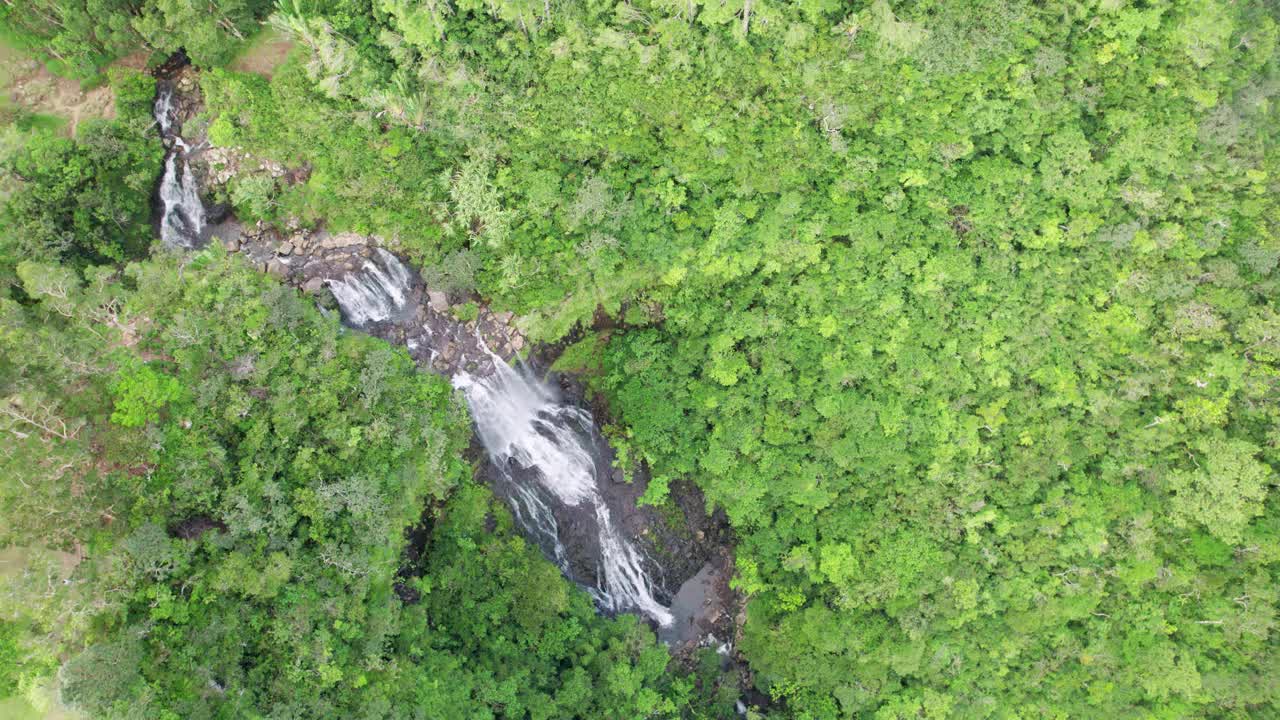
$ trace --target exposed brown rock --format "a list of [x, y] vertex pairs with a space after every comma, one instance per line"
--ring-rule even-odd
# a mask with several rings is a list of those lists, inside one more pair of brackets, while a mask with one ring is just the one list
[[429, 291], [427, 293], [430, 306], [434, 310], [439, 313], [447, 313], [449, 309], [449, 304], [447, 296], [444, 292], [438, 291]]

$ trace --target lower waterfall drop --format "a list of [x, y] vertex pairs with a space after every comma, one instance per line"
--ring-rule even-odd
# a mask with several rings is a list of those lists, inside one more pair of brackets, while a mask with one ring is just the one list
[[[481, 440], [494, 466], [517, 491], [512, 503], [517, 518], [534, 537], [551, 537], [557, 562], [565, 566], [554, 515], [536, 492], [541, 488], [567, 507], [589, 506], [593, 511], [600, 547], [600, 576], [595, 588], [589, 589], [602, 607], [612, 611], [639, 610], [663, 627], [672, 624], [672, 614], [654, 597], [653, 584], [643, 566], [640, 551], [619, 532], [597, 487], [600, 461], [590, 448], [594, 422], [585, 410], [559, 402], [548, 387], [495, 357], [493, 374], [483, 378], [460, 373], [452, 380], [468, 401]], [[511, 477], [512, 468], [535, 473], [539, 488], [531, 488]]]

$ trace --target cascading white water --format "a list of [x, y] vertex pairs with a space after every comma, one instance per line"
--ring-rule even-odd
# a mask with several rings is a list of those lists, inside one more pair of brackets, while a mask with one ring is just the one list
[[643, 567], [640, 552], [618, 531], [597, 488], [597, 462], [588, 445], [593, 418], [584, 410], [558, 402], [551, 390], [526, 373], [517, 371], [495, 356], [493, 360], [494, 372], [486, 378], [460, 373], [452, 380], [467, 398], [480, 437], [494, 465], [519, 491], [514, 501], [517, 516], [533, 534], [556, 538], [557, 561], [563, 563], [556, 522], [549, 508], [533, 490], [510, 478], [511, 465], [535, 473], [539, 484], [567, 507], [589, 506], [593, 511], [599, 535], [602, 580], [593, 592], [598, 602], [612, 611], [638, 609], [664, 627], [673, 622], [670, 612], [653, 597], [653, 585]]
[[159, 90], [157, 98], [153, 108], [153, 113], [163, 137], [175, 136], [173, 124], [174, 114], [172, 87], [162, 86]]
[[338, 280], [328, 280], [329, 287], [340, 306], [347, 321], [357, 326], [387, 320], [405, 307], [411, 290], [412, 276], [409, 270], [392, 254], [378, 247], [375, 252], [382, 266], [370, 259], [365, 261], [361, 272], [349, 274]]
[[162, 210], [160, 225], [161, 240], [168, 247], [189, 249], [197, 245], [206, 223], [205, 210], [199, 198], [195, 179], [187, 163], [186, 154], [189, 149], [174, 127], [173, 93], [171, 87], [162, 87], [157, 98], [154, 108], [154, 115], [163, 137], [172, 138], [172, 146], [167, 152], [159, 193]]
[[197, 243], [206, 223], [205, 211], [199, 197], [194, 178], [184, 156], [179, 169], [177, 161], [179, 152], [174, 149], [167, 158], [159, 193], [162, 205], [162, 214], [160, 228], [162, 242], [169, 247], [191, 248]]
[[[499, 477], [495, 479], [512, 508], [516, 520], [567, 574], [574, 575], [552, 505], [575, 509], [589, 535], [593, 525], [599, 553], [595, 582], [586, 587], [600, 606], [610, 611], [639, 610], [663, 626], [671, 625], [673, 615], [654, 598], [653, 585], [644, 568], [642, 554], [615, 526], [598, 484], [606, 454], [604, 442], [595, 431], [592, 416], [583, 409], [560, 402], [550, 388], [505, 363], [476, 337], [475, 352], [468, 352], [455, 367], [493, 368], [487, 376], [455, 369], [452, 381], [467, 399], [480, 438]], [[388, 251], [378, 247], [359, 269], [326, 281], [347, 323], [359, 327], [390, 320], [414, 332], [406, 340], [412, 350], [427, 342], [450, 348], [464, 330], [452, 318], [437, 336], [428, 324], [420, 326], [409, 309], [421, 301], [412, 272]], [[434, 359], [436, 351], [430, 348], [427, 355]]]

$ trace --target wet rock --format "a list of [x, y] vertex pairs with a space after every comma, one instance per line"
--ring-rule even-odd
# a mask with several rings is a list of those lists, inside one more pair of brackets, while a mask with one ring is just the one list
[[206, 206], [206, 222], [210, 224], [218, 224], [223, 222], [232, 217], [232, 207], [224, 203], [216, 203], [211, 205]]
[[346, 247], [362, 247], [368, 244], [368, 240], [363, 236], [352, 233], [340, 233], [336, 235], [330, 235], [326, 232], [316, 236], [316, 243], [321, 247], [328, 249], [336, 249]]
[[444, 292], [438, 291], [428, 291], [427, 293], [430, 306], [434, 310], [439, 313], [447, 313], [449, 309], [449, 304], [447, 296]]
[[283, 279], [288, 275], [288, 266], [278, 259], [273, 259], [266, 264], [266, 272], [276, 278]]

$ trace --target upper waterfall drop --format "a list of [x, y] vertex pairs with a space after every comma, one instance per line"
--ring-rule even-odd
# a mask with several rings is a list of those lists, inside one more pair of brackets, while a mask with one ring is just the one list
[[340, 279], [328, 281], [328, 285], [348, 322], [356, 326], [362, 326], [372, 322], [386, 321], [406, 307], [412, 290], [412, 273], [393, 255], [381, 247], [375, 249], [376, 263], [373, 257], [365, 261], [361, 272], [350, 274]]
[[197, 184], [186, 157], [190, 149], [179, 133], [181, 127], [176, 125], [173, 88], [165, 83], [160, 87], [154, 107], [154, 116], [163, 138], [171, 139], [171, 146], [167, 151], [163, 174], [158, 192], [161, 203], [160, 236], [166, 247], [190, 249], [199, 245], [206, 226], [206, 212], [199, 197]]

